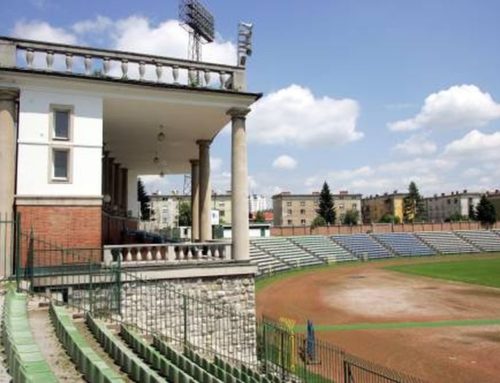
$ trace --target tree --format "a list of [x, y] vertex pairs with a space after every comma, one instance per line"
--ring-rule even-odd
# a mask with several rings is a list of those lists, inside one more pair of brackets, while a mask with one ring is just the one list
[[262, 211], [257, 211], [255, 217], [254, 221], [257, 223], [264, 223], [266, 222], [264, 214]]
[[486, 227], [491, 227], [496, 221], [496, 214], [495, 207], [491, 201], [484, 195], [481, 198], [479, 203], [476, 208], [476, 213], [475, 215], [477, 220], [481, 222], [481, 226], [482, 225]]
[[137, 185], [138, 196], [138, 200], [140, 203], [141, 220], [149, 220], [150, 218], [150, 199], [145, 190], [144, 185], [141, 179], [139, 177]]
[[381, 223], [390, 223], [399, 224], [400, 222], [400, 218], [399, 216], [395, 216], [387, 213], [383, 215], [379, 221]]
[[449, 216], [449, 217], [445, 219], [445, 222], [452, 222], [467, 221], [468, 219], [468, 217], [464, 216], [459, 213], [455, 213]]
[[423, 199], [419, 192], [415, 182], [411, 181], [409, 185], [408, 194], [403, 201], [403, 210], [404, 218], [403, 216], [405, 222], [411, 222], [420, 221], [424, 218], [425, 214], [425, 209]]
[[191, 205], [187, 202], [181, 202], [179, 205], [179, 226], [191, 226], [192, 224], [192, 220]]
[[470, 203], [468, 212], [468, 216], [469, 220], [475, 221], [476, 219], [476, 214], [474, 206], [472, 203]]
[[336, 215], [334, 207], [333, 197], [331, 193], [328, 185], [325, 180], [322, 188], [319, 199], [319, 208], [317, 211], [318, 215], [322, 217], [325, 221], [325, 224], [334, 224], [336, 219]]
[[326, 226], [326, 224], [327, 224], [325, 220], [322, 216], [318, 215], [313, 220], [311, 224], [311, 229], [313, 229], [317, 227]]
[[345, 214], [342, 220], [342, 223], [345, 225], [357, 225], [359, 220], [359, 212], [358, 210], [350, 209]]

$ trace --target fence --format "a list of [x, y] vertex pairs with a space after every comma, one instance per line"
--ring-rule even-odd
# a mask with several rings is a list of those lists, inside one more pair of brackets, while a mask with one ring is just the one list
[[282, 381], [297, 381], [313, 383], [424, 383], [420, 379], [412, 377], [378, 365], [354, 356], [334, 345], [320, 340], [316, 340], [301, 333], [295, 333], [292, 327], [268, 318], [263, 318], [258, 327], [258, 353], [264, 372], [278, 377]]

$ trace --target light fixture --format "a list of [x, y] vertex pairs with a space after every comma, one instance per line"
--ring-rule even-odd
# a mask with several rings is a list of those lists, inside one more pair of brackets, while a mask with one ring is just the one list
[[159, 165], [160, 160], [159, 162], [159, 157], [156, 155], [153, 159], [153, 163], [157, 165], [158, 163]]
[[159, 174], [161, 178], [163, 178], [165, 174], [164, 173], [162, 169]]
[[157, 136], [157, 139], [159, 142], [163, 142], [165, 139], [165, 134], [163, 132], [163, 125], [160, 125], [160, 131]]

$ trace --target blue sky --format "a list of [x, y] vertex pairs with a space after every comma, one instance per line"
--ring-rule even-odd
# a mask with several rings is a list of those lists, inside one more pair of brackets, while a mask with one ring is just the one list
[[[251, 191], [271, 195], [279, 191], [306, 192], [319, 189], [326, 179], [334, 191], [345, 190], [367, 194], [406, 189], [410, 180], [415, 180], [424, 194], [466, 189], [473, 190], [498, 189], [500, 176], [500, 52], [498, 48], [500, 2], [493, 0], [431, 0], [413, 1], [399, 0], [261, 1], [226, 1], [206, 0], [205, 4], [215, 14], [218, 39], [213, 46], [205, 46], [205, 58], [223, 62], [233, 61], [237, 22], [241, 20], [254, 22], [254, 54], [248, 62], [248, 81], [250, 90], [266, 94], [248, 118], [249, 144], [249, 167]], [[0, 34], [114, 48], [121, 48], [175, 56], [185, 56], [185, 32], [173, 21], [177, 16], [177, 1], [93, 1], [22, 0], [11, 3], [0, 15]], [[229, 186], [229, 135], [222, 133], [213, 144], [213, 187], [220, 193]], [[148, 177], [149, 188], [168, 192], [181, 186], [180, 177], [166, 177], [160, 180]]]

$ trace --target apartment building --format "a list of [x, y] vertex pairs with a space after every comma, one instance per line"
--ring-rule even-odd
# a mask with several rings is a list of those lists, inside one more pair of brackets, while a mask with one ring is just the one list
[[[320, 193], [315, 191], [311, 194], [293, 194], [290, 192], [283, 192], [272, 197], [273, 205], [273, 211], [274, 215], [273, 222], [275, 226], [309, 226], [317, 215]], [[337, 194], [333, 194], [334, 206], [336, 213], [336, 223], [340, 225], [347, 211], [351, 210], [355, 210], [361, 213], [361, 194], [350, 194], [346, 191], [342, 191]], [[361, 223], [361, 215], [359, 215], [359, 223]]]
[[382, 195], [371, 195], [362, 199], [362, 215], [364, 223], [375, 223], [380, 221], [384, 215], [388, 214], [398, 218], [402, 223], [404, 214], [403, 205], [403, 200], [409, 194], [405, 193], [400, 193], [396, 190], [392, 193], [385, 193]]
[[459, 216], [468, 217], [471, 209], [476, 207], [479, 202], [481, 197], [481, 193], [469, 192], [466, 190], [460, 191], [453, 191], [449, 194], [443, 193], [440, 195], [435, 194], [433, 197], [429, 197], [424, 199], [426, 210], [427, 220], [431, 222], [439, 222], [444, 221], [454, 216]]

